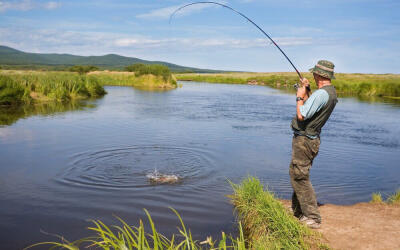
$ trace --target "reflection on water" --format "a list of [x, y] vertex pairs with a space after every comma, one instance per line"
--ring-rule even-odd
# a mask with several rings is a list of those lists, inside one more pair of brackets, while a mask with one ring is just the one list
[[338, 97], [341, 98], [346, 98], [355, 99], [361, 102], [371, 103], [375, 103], [379, 104], [381, 103], [395, 106], [400, 107], [400, 98], [385, 97], [377, 96], [353, 96], [341, 94], [339, 92]]
[[94, 108], [96, 105], [87, 101], [71, 101], [69, 102], [51, 102], [32, 104], [21, 105], [11, 106], [0, 106], [0, 125], [11, 125], [20, 119], [26, 118], [32, 116], [39, 115], [44, 116], [53, 115], [59, 113], [76, 110], [82, 110], [86, 108]]

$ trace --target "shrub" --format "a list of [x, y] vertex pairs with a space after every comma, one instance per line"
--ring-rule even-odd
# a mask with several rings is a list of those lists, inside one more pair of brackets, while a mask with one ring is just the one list
[[125, 67], [125, 70], [131, 72], [135, 72], [135, 76], [140, 76], [150, 74], [157, 76], [162, 76], [165, 82], [166, 81], [172, 79], [171, 71], [170, 70], [167, 66], [158, 64], [149, 65], [141, 64], [134, 64], [129, 66]]
[[69, 71], [74, 72], [76, 72], [82, 75], [83, 74], [90, 73], [88, 72], [99, 70], [99, 68], [95, 66], [89, 65], [76, 65], [71, 67], [70, 67]]

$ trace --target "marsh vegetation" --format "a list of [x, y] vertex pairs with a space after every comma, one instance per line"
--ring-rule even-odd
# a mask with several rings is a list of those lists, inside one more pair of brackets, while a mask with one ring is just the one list
[[[336, 78], [332, 83], [334, 84], [339, 94], [358, 96], [374, 96], [390, 98], [400, 98], [400, 75], [392, 74], [346, 74], [339, 73], [335, 74]], [[219, 74], [177, 74], [175, 75], [178, 80], [208, 82], [213, 83], [246, 84], [265, 85], [275, 88], [293, 91], [293, 84], [299, 81], [296, 73], [221, 73]], [[311, 73], [303, 73], [303, 76], [311, 80], [313, 89], [315, 87]]]
[[72, 73], [57, 72], [11, 71], [2, 71], [0, 74], [0, 104], [5, 105], [26, 103], [30, 103], [34, 101], [67, 101], [75, 99], [84, 99], [103, 96], [106, 92], [97, 78], [89, 76]]
[[272, 193], [265, 189], [257, 178], [249, 177], [239, 184], [231, 184], [235, 193], [230, 196], [238, 218], [237, 231], [237, 236], [229, 236], [222, 232], [220, 240], [213, 240], [211, 236], [203, 241], [195, 240], [192, 236], [191, 230], [187, 228], [178, 212], [171, 208], [180, 221], [179, 234], [167, 237], [158, 232], [154, 222], [148, 211], [145, 210], [150, 228], [150, 232], [145, 231], [146, 227], [142, 220], [139, 220], [139, 225], [133, 227], [117, 216], [120, 225], [108, 226], [99, 220], [92, 220], [93, 226], [87, 228], [96, 235], [70, 242], [61, 237], [61, 242], [44, 242], [35, 244], [29, 247], [41, 246], [45, 245], [67, 249], [78, 249], [82, 247], [96, 247], [102, 249], [191, 249], [235, 249], [239, 250], [254, 249], [329, 249], [326, 245], [322, 244], [321, 236], [307, 228], [288, 212], [286, 208], [276, 199]]
[[84, 99], [100, 97], [106, 94], [103, 86], [107, 85], [122, 86], [130, 86], [150, 90], [165, 90], [177, 88], [177, 84], [168, 67], [160, 65], [148, 65], [139, 64], [130, 69], [135, 72], [121, 72], [99, 71], [88, 73], [99, 68], [91, 66], [74, 66], [70, 70], [74, 72], [52, 72], [30, 71], [22, 71], [4, 70], [0, 71], [0, 105], [12, 105], [25, 103], [49, 101], [62, 101], [62, 102], [79, 99]]

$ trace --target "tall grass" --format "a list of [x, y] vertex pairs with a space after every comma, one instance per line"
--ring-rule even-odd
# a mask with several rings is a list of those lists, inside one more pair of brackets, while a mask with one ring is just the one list
[[[340, 73], [335, 75], [336, 79], [332, 81], [338, 92], [339, 93], [349, 95], [371, 96], [390, 97], [400, 97], [400, 75], [390, 74], [344, 74]], [[222, 73], [220, 74], [177, 74], [176, 76], [178, 80], [198, 81], [217, 83], [246, 84], [250, 82], [256, 83], [259, 85], [265, 85], [276, 88], [292, 90], [294, 83], [298, 82], [298, 76], [294, 73]], [[303, 73], [304, 76], [313, 82], [312, 74], [308, 73]]]
[[177, 84], [175, 79], [171, 76], [165, 81], [164, 76], [160, 75], [146, 74], [137, 75], [136, 73], [126, 72], [115, 72], [99, 71], [90, 73], [88, 74], [97, 78], [103, 85], [116, 86], [131, 86], [137, 88], [145, 89], [150, 90], [166, 90], [173, 89], [177, 88]]
[[135, 76], [135, 73], [121, 72], [93, 72], [86, 75], [69, 72], [49, 72], [27, 71], [0, 71], [0, 105], [8, 105], [24, 103], [29, 103], [33, 101], [68, 101], [74, 99], [84, 99], [103, 96], [106, 92], [103, 86], [107, 85], [130, 86], [150, 90], [164, 90], [177, 88], [177, 83], [168, 70], [168, 79], [165, 80], [165, 69], [160, 69], [161, 75], [148, 74], [144, 72], [139, 76]]
[[144, 64], [137, 63], [139, 64], [135, 64], [125, 67], [125, 70], [129, 72], [135, 72], [136, 77], [137, 76], [148, 75], [150, 74], [156, 76], [161, 76], [165, 82], [168, 81], [172, 80], [172, 77], [170, 69], [167, 66], [158, 64], [150, 64], [152, 65], [146, 64], [148, 65]]
[[0, 75], [0, 104], [28, 103], [33, 100], [50, 101], [64, 101], [74, 99], [96, 97], [102, 96], [106, 93], [104, 89], [97, 78], [73, 73], [49, 72], [25, 72], [11, 71], [9, 72], [2, 72]]
[[145, 210], [151, 230], [150, 233], [145, 232], [145, 227], [142, 220], [139, 221], [139, 226], [135, 227], [128, 225], [125, 221], [118, 217], [116, 217], [121, 224], [117, 226], [108, 226], [99, 220], [92, 220], [93, 226], [87, 228], [96, 235], [71, 242], [66, 240], [60, 236], [60, 242], [43, 242], [32, 245], [25, 249], [46, 246], [50, 248], [55, 248], [75, 250], [85, 248], [127, 250], [135, 249], [142, 250], [148, 249], [161, 250], [176, 250], [180, 249], [185, 250], [194, 250], [207, 248], [210, 249], [222, 249], [220, 250], [231, 249], [242, 250], [246, 249], [244, 235], [239, 224], [239, 236], [235, 238], [228, 236], [222, 232], [222, 239], [214, 242], [210, 236], [204, 242], [199, 242], [193, 239], [191, 231], [187, 229], [181, 217], [177, 211], [171, 208], [178, 218], [181, 224], [180, 228], [178, 228], [179, 234], [172, 235], [169, 239], [157, 231], [153, 220], [147, 210]]
[[235, 193], [231, 197], [239, 220], [243, 225], [245, 235], [249, 242], [250, 248], [259, 249], [303, 249], [328, 248], [321, 243], [320, 236], [313, 232], [305, 226], [298, 222], [296, 218], [288, 213], [281, 203], [276, 199], [272, 193], [265, 189], [258, 179], [253, 177], [249, 177], [239, 184], [231, 184]]
[[379, 193], [374, 193], [372, 194], [371, 203], [385, 203], [395, 205], [400, 205], [400, 189], [399, 189], [394, 193], [392, 194], [384, 201], [381, 194]]

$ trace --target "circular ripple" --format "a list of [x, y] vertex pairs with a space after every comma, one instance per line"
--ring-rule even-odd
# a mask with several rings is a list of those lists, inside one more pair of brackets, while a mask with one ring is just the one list
[[173, 174], [179, 176], [184, 182], [188, 180], [197, 181], [209, 177], [215, 168], [206, 151], [198, 149], [178, 147], [156, 146], [133, 146], [124, 148], [115, 148], [94, 152], [88, 152], [74, 156], [71, 164], [62, 173], [57, 176], [56, 181], [60, 183], [70, 185], [103, 188], [132, 188], [148, 186], [152, 184], [146, 179], [146, 175], [156, 170], [161, 173], [166, 174]]

